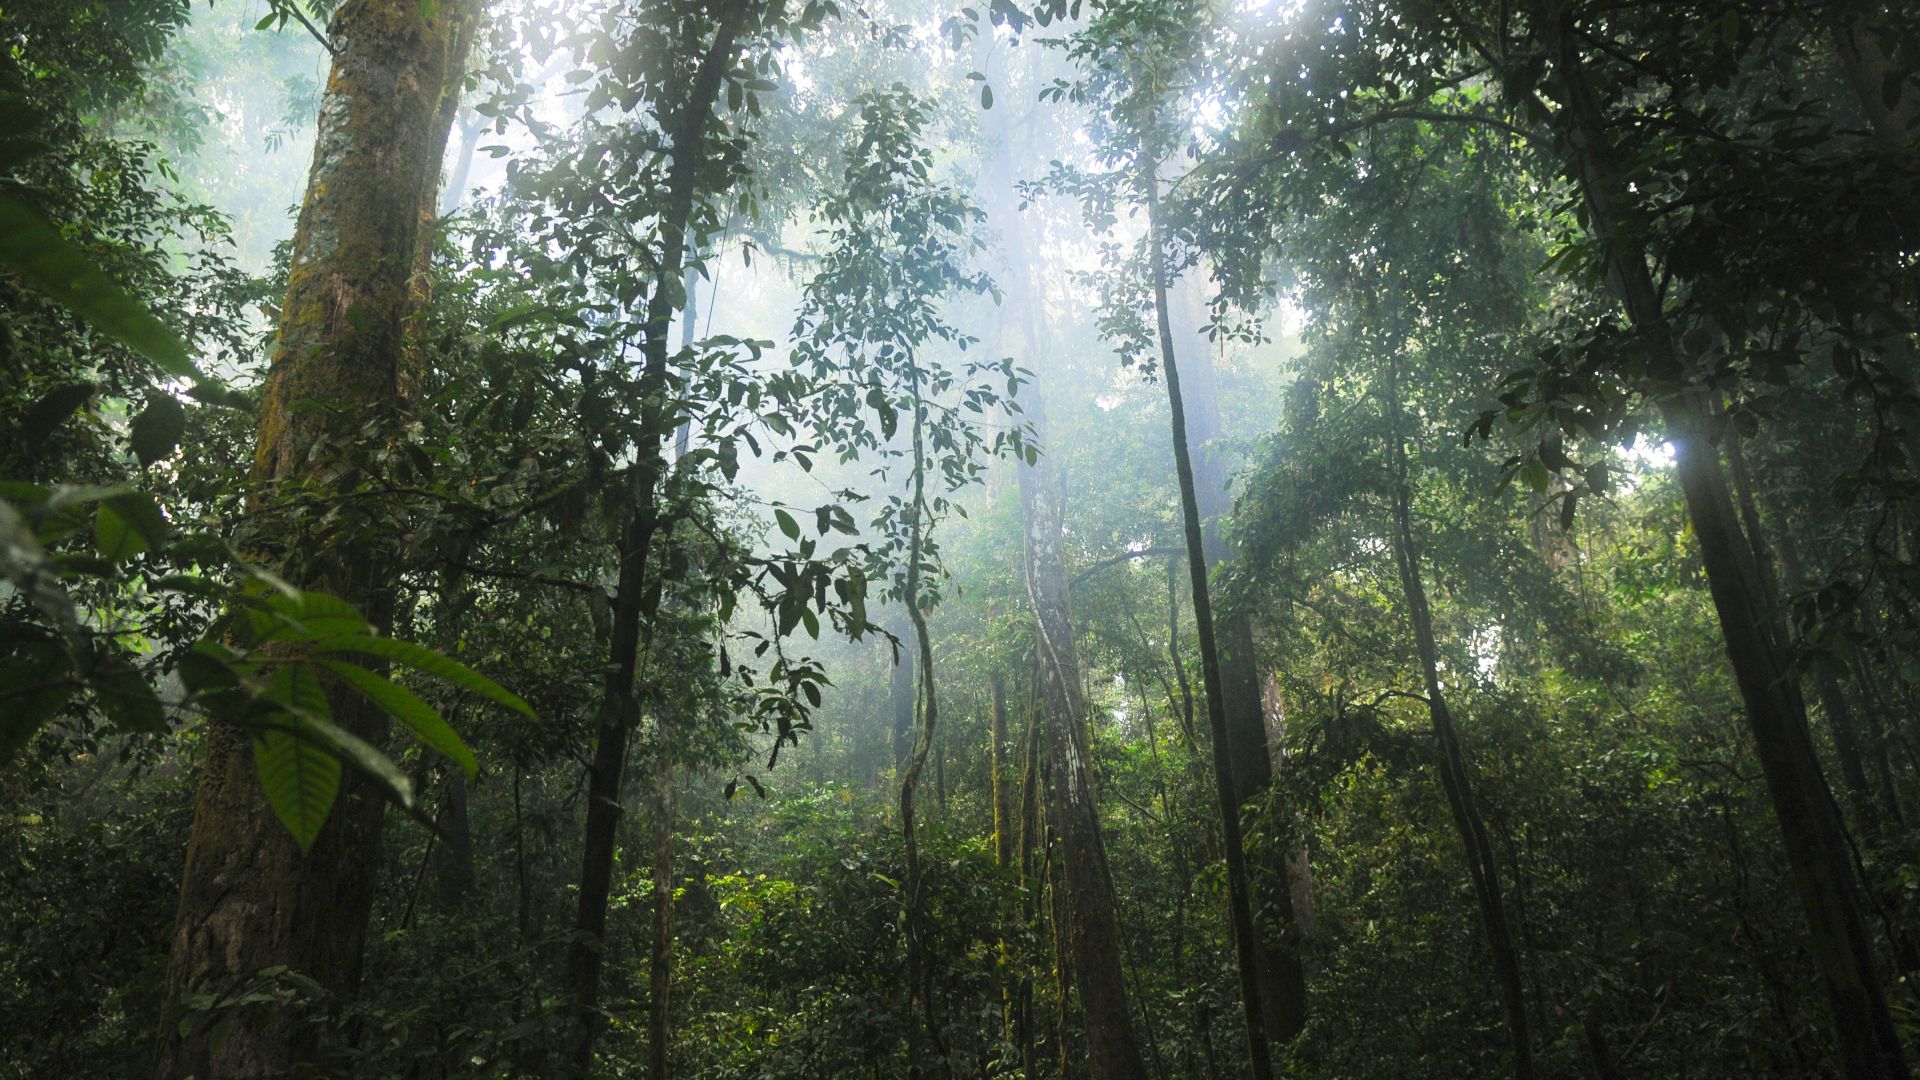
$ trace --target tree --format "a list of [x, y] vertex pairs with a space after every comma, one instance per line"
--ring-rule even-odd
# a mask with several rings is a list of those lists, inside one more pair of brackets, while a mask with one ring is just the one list
[[[277, 509], [353, 498], [379, 474], [381, 429], [362, 430], [369, 416], [386, 423], [402, 409], [400, 360], [424, 192], [434, 192], [448, 114], [439, 107], [464, 73], [465, 24], [477, 15], [470, 5], [450, 2], [426, 8], [400, 0], [366, 0], [342, 5], [330, 25], [334, 52], [307, 199], [302, 208], [275, 354], [261, 411], [254, 468], [257, 548], [295, 584], [330, 592], [384, 620], [390, 560], [363, 518], [335, 523]], [[305, 851], [274, 819], [253, 773], [247, 737], [232, 727], [210, 728], [167, 980], [168, 1018], [161, 1027], [161, 1075], [254, 1075], [286, 1072], [305, 1058], [315, 1029], [288, 1007], [237, 1008], [222, 1025], [176, 1023], [171, 1003], [196, 994], [229, 1008], [248, 1002], [264, 969], [291, 970], [327, 992], [349, 991], [358, 983], [386, 803], [373, 785], [352, 777], [326, 825]], [[338, 726], [369, 744], [380, 742], [387, 714], [344, 684], [325, 687], [328, 707]]]

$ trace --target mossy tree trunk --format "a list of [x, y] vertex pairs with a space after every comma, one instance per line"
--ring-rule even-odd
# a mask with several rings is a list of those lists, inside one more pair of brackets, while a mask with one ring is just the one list
[[[295, 585], [338, 595], [383, 623], [390, 564], [376, 517], [296, 528], [268, 509], [277, 496], [324, 501], [362, 486], [378, 469], [361, 430], [370, 417], [391, 416], [399, 406], [403, 340], [414, 297], [409, 285], [421, 222], [417, 195], [437, 183], [448, 118], [441, 104], [463, 66], [473, 3], [351, 0], [336, 10], [329, 32], [336, 51], [322, 101], [307, 194], [299, 216], [285, 302], [261, 411], [254, 471], [255, 549]], [[332, 994], [350, 993], [358, 983], [379, 855], [384, 806], [380, 794], [348, 772], [328, 822], [307, 854], [301, 853], [260, 792], [246, 734], [216, 722], [209, 730], [164, 990], [167, 1013], [160, 1033], [159, 1076], [238, 1077], [285, 1076], [310, 1058], [316, 1029], [295, 1006], [258, 1004], [215, 1010], [182, 1027], [180, 1006], [186, 995], [232, 996], [256, 981], [261, 970], [285, 965]], [[377, 746], [385, 735], [385, 717], [355, 694], [328, 689], [334, 722]], [[327, 408], [294, 408], [308, 398]]]

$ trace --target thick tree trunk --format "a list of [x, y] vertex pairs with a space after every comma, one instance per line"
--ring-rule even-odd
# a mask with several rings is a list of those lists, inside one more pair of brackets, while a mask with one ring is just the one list
[[[1188, 432], [1192, 440], [1196, 501], [1202, 518], [1207, 570], [1211, 573], [1239, 555], [1224, 528], [1231, 511], [1229, 462], [1221, 440], [1224, 434], [1215, 374], [1204, 336], [1193, 326], [1192, 299], [1181, 295], [1192, 287], [1170, 287], [1169, 312], [1176, 342], [1189, 343], [1182, 360]], [[1249, 854], [1249, 870], [1256, 934], [1261, 1007], [1269, 1041], [1288, 1043], [1305, 1028], [1306, 994], [1290, 880], [1293, 853], [1275, 836]], [[1274, 772], [1252, 621], [1244, 612], [1224, 612], [1218, 624], [1222, 686], [1235, 793], [1242, 807], [1261, 807], [1268, 799]]]
[[[1060, 844], [1061, 889], [1055, 927], [1062, 1003], [1069, 978], [1079, 988], [1091, 1080], [1145, 1080], [1146, 1070], [1132, 1022], [1122, 963], [1122, 941], [1090, 770], [1081, 674], [1069, 611], [1061, 540], [1062, 520], [1052, 458], [1043, 454], [1035, 464], [1017, 466], [1026, 559], [1026, 585], [1035, 616], [1036, 690], [1043, 733], [1051, 754], [1049, 818]], [[1018, 210], [1004, 109], [985, 113], [991, 152], [983, 165], [982, 201], [1002, 234], [1009, 261], [1007, 280], [1013, 287], [1002, 316], [1019, 327], [1028, 362], [1038, 370], [1047, 361], [1050, 344], [1043, 320], [1039, 283], [1034, 280], [1024, 219]], [[1047, 414], [1038, 384], [1022, 389], [1021, 402], [1037, 439], [1043, 443]], [[1065, 1068], [1067, 1033], [1063, 1022], [1056, 1047]]]
[[[334, 15], [330, 34], [337, 50], [322, 101], [313, 167], [296, 231], [287, 294], [261, 413], [253, 480], [262, 487], [329, 482], [339, 462], [312, 452], [330, 438], [351, 439], [360, 424], [401, 404], [399, 372], [419, 225], [417, 200], [393, 193], [420, 193], [437, 181], [444, 138], [441, 101], [465, 57], [454, 55], [473, 7], [453, 0], [426, 8], [409, 0], [348, 0]], [[379, 793], [348, 771], [329, 820], [310, 850], [303, 855], [263, 800], [245, 734], [223, 724], [210, 725], [163, 997], [169, 1010], [160, 1031], [159, 1075], [235, 1078], [289, 1075], [310, 1058], [316, 1027], [288, 1006], [258, 1004], [219, 1010], [182, 1030], [177, 1011], [185, 994], [236, 995], [264, 968], [283, 965], [335, 993], [350, 993], [359, 981], [385, 808]], [[284, 575], [298, 585], [339, 595], [380, 623], [388, 570], [373, 548], [355, 536], [272, 536]], [[351, 691], [328, 688], [334, 722], [377, 746], [385, 735], [385, 716]], [[337, 409], [293, 409], [304, 398], [320, 399]], [[217, 1039], [208, 1020], [225, 1019]]]
[[474, 853], [468, 807], [468, 785], [463, 771], [454, 767], [446, 772], [446, 794], [437, 822], [445, 838], [434, 847], [430, 868], [433, 880], [432, 896], [435, 909], [443, 913], [458, 912], [473, 895], [476, 887]]
[[[1675, 469], [1699, 545], [1710, 589], [1782, 835], [1794, 885], [1808, 923], [1810, 952], [1819, 967], [1844, 1068], [1854, 1079], [1909, 1076], [1881, 986], [1840, 819], [1818, 763], [1803, 702], [1788, 672], [1783, 645], [1771, 632], [1773, 621], [1709, 433], [1707, 408], [1698, 391], [1682, 391], [1664, 409], [1676, 456]], [[1586, 77], [1579, 39], [1569, 14], [1558, 5], [1535, 5], [1536, 22], [1563, 96], [1561, 119], [1573, 172], [1583, 187], [1591, 232], [1612, 252], [1611, 278], [1653, 370], [1685, 376], [1691, 367], [1679, 352], [1640, 244], [1616, 231], [1617, 208], [1630, 205], [1600, 105]]]
[[573, 1011], [574, 1029], [568, 1056], [574, 1070], [590, 1073], [594, 1046], [602, 1023], [598, 993], [606, 949], [605, 929], [627, 745], [639, 711], [634, 697], [641, 623], [660, 593], [647, 579], [655, 535], [661, 524], [660, 485], [665, 475], [665, 441], [672, 435], [668, 396], [669, 341], [674, 312], [685, 300], [678, 295], [687, 249], [687, 233], [699, 195], [698, 185], [707, 154], [707, 133], [722, 82], [736, 55], [739, 32], [748, 14], [749, 0], [733, 0], [720, 6], [710, 41], [698, 38], [686, 43], [702, 57], [686, 96], [666, 124], [671, 147], [658, 274], [648, 302], [641, 390], [646, 435], [631, 473], [633, 509], [620, 538], [608, 672], [604, 680], [593, 761], [589, 771], [588, 802], [574, 938], [568, 950], [566, 978]]
[[[1249, 881], [1239, 817], [1240, 800], [1236, 793], [1233, 760], [1234, 750], [1229, 732], [1224, 679], [1211, 605], [1203, 529], [1199, 510], [1180, 375], [1174, 348], [1167, 293], [1167, 275], [1158, 224], [1158, 178], [1151, 168], [1143, 169], [1146, 195], [1149, 254], [1161, 365], [1170, 405], [1173, 448], [1181, 503], [1194, 610], [1220, 808], [1231, 927], [1236, 948], [1250, 1066], [1255, 1080], [1265, 1080], [1273, 1074], [1261, 996], [1259, 939], [1253, 924]], [[1264, 752], [1264, 729], [1259, 743]], [[1258, 708], [1256, 684], [1254, 708]]]
[[[1043, 713], [1051, 758], [1051, 819], [1060, 838], [1068, 953], [1080, 994], [1092, 1080], [1144, 1080], [1146, 1073], [1132, 1026], [1122, 969], [1119, 927], [1089, 767], [1079, 663], [1066, 603], [1064, 570], [1060, 550], [1060, 515], [1049, 458], [1042, 456], [1037, 464], [1020, 468], [1028, 590], [1034, 609]], [[1044, 424], [1044, 406], [1032, 398], [1026, 408], [1037, 430]]]

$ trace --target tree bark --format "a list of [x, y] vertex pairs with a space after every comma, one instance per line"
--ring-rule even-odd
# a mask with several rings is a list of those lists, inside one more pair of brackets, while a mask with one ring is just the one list
[[589, 773], [588, 802], [574, 938], [567, 952], [566, 979], [575, 1022], [568, 1059], [583, 1074], [591, 1071], [594, 1044], [600, 1028], [599, 986], [604, 963], [606, 921], [627, 745], [638, 713], [634, 697], [641, 623], [659, 594], [648, 582], [648, 568], [656, 533], [662, 521], [658, 490], [665, 473], [665, 440], [672, 435], [667, 394], [670, 331], [686, 255], [688, 230], [699, 195], [698, 184], [706, 156], [708, 127], [723, 78], [732, 65], [750, 0], [733, 0], [717, 9], [711, 41], [691, 40], [701, 57], [688, 92], [666, 124], [671, 147], [658, 274], [648, 302], [641, 389], [645, 436], [631, 474], [633, 509], [620, 535], [609, 662], [597, 724], [595, 753]]
[[[1045, 730], [1051, 754], [1051, 819], [1060, 839], [1067, 951], [1080, 992], [1090, 1074], [1093, 1080], [1143, 1080], [1147, 1075], [1132, 1025], [1122, 966], [1119, 927], [1088, 762], [1080, 669], [1067, 608], [1063, 562], [1059, 548], [1061, 518], [1049, 458], [1043, 455], [1034, 465], [1021, 467], [1019, 479], [1024, 522], [1027, 585], [1034, 612]], [[1030, 394], [1026, 409], [1037, 433], [1044, 428], [1044, 404]]]
[[[417, 198], [393, 198], [393, 192], [419, 193], [437, 182], [444, 139], [442, 101], [465, 58], [454, 54], [475, 9], [455, 0], [427, 7], [407, 0], [349, 0], [334, 13], [330, 32], [336, 50], [322, 101], [307, 195], [299, 217], [277, 348], [266, 380], [253, 473], [258, 507], [273, 486], [326, 485], [356, 470], [314, 450], [330, 439], [350, 441], [367, 418], [402, 406], [399, 372], [419, 225]], [[252, 1005], [227, 1009], [220, 1039], [203, 1018], [182, 1032], [177, 1010], [188, 992], [224, 996], [242, 991], [262, 969], [283, 965], [334, 994], [349, 994], [359, 983], [385, 809], [380, 794], [349, 770], [327, 822], [309, 852], [302, 854], [267, 805], [258, 785], [246, 735], [224, 724], [210, 725], [163, 995], [168, 1012], [160, 1032], [158, 1075], [236, 1078], [291, 1075], [311, 1059], [317, 1028], [287, 1005]], [[355, 536], [266, 535], [262, 547], [278, 547], [282, 574], [295, 584], [341, 596], [382, 626], [390, 571], [375, 547]], [[386, 733], [385, 715], [353, 691], [328, 686], [333, 721], [377, 746]], [[293, 404], [310, 397], [336, 408], [295, 410]], [[261, 517], [263, 533], [278, 527], [272, 517]]]
[[[1675, 468], [1707, 574], [1709, 586], [1782, 835], [1793, 882], [1808, 924], [1810, 950], [1819, 968], [1844, 1068], [1854, 1078], [1905, 1077], [1909, 1075], [1880, 984], [1841, 821], [1815, 754], [1804, 704], [1788, 672], [1783, 644], [1771, 633], [1771, 617], [1711, 439], [1706, 407], [1699, 390], [1687, 388], [1668, 401], [1664, 411], [1676, 453]], [[1696, 374], [1677, 347], [1641, 244], [1617, 229], [1617, 209], [1631, 205], [1603, 112], [1586, 75], [1579, 37], [1565, 8], [1536, 1], [1534, 15], [1564, 98], [1560, 118], [1572, 172], [1582, 188], [1591, 231], [1611, 253], [1610, 277], [1653, 369], [1686, 377]]]
[[912, 623], [920, 670], [919, 725], [900, 781], [899, 801], [906, 858], [905, 889], [905, 920], [909, 974], [907, 1063], [909, 1080], [918, 1080], [923, 1074], [921, 1039], [923, 1031], [938, 1052], [944, 1055], [932, 994], [934, 976], [927, 954], [928, 928], [924, 903], [925, 884], [919, 856], [915, 809], [915, 793], [937, 732], [938, 712], [928, 625], [920, 605], [920, 586], [930, 508], [925, 493], [927, 463], [924, 428], [926, 411], [917, 374], [912, 380], [912, 491], [907, 517], [909, 541], [902, 599]]
[[1230, 917], [1240, 979], [1249, 1060], [1254, 1080], [1267, 1080], [1272, 1071], [1259, 978], [1260, 961], [1240, 822], [1221, 662], [1210, 599], [1205, 546], [1180, 379], [1171, 330], [1164, 254], [1159, 233], [1159, 180], [1150, 163], [1143, 168], [1152, 287], [1163, 376], [1167, 389], [1171, 416], [1172, 440], [1182, 511], [1194, 609], [1220, 810]]
[[671, 1041], [670, 1022], [670, 998], [672, 963], [674, 840], [676, 806], [671, 749], [663, 731], [657, 751], [659, 755], [654, 790], [653, 852], [651, 879], [653, 906], [649, 977], [647, 1075], [650, 1080], [665, 1080], [669, 1075]]
[[[1262, 1013], [1269, 1041], [1288, 1043], [1303, 1030], [1306, 1018], [1306, 991], [1290, 882], [1293, 854], [1277, 836], [1248, 858]], [[1192, 441], [1197, 506], [1202, 517], [1206, 565], [1210, 574], [1239, 555], [1224, 527], [1232, 509], [1229, 486], [1230, 471], [1224, 447], [1216, 376], [1204, 338], [1193, 325], [1192, 300], [1179, 285], [1169, 286], [1169, 315], [1176, 341], [1190, 343], [1182, 365], [1189, 436]], [[1275, 763], [1270, 751], [1252, 619], [1242, 611], [1223, 612], [1218, 625], [1222, 686], [1235, 793], [1242, 808], [1262, 806], [1269, 798]]]

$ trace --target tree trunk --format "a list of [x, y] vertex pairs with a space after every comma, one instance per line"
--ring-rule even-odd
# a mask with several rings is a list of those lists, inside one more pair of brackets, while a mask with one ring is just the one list
[[[427, 8], [407, 0], [349, 0], [334, 15], [330, 34], [336, 49], [319, 116], [314, 162], [298, 223], [277, 348], [266, 382], [253, 475], [262, 492], [277, 485], [328, 484], [341, 462], [312, 452], [330, 438], [351, 441], [361, 423], [401, 406], [399, 370], [419, 225], [418, 204], [394, 193], [420, 193], [438, 180], [443, 97], [465, 58], [454, 54], [474, 9], [454, 0]], [[329, 819], [310, 850], [303, 855], [263, 800], [245, 734], [223, 723], [210, 727], [165, 983], [158, 1072], [161, 1076], [248, 1077], [287, 1075], [310, 1059], [317, 1027], [286, 1005], [250, 1005], [226, 1010], [219, 1039], [204, 1018], [182, 1033], [177, 1010], [185, 994], [233, 995], [265, 968], [283, 965], [339, 995], [357, 987], [378, 864], [384, 807], [380, 794], [349, 770]], [[382, 625], [389, 571], [373, 546], [350, 534], [317, 538], [295, 535], [268, 537], [263, 547], [280, 546], [281, 571], [292, 583], [341, 596]], [[385, 715], [351, 691], [328, 687], [333, 722], [377, 746], [386, 734]], [[295, 410], [293, 404], [309, 397], [337, 408]]]
[[[1051, 819], [1060, 839], [1068, 953], [1080, 994], [1092, 1080], [1144, 1080], [1146, 1072], [1132, 1026], [1122, 967], [1118, 921], [1088, 762], [1080, 670], [1066, 603], [1065, 578], [1060, 550], [1061, 518], [1049, 458], [1043, 455], [1035, 465], [1021, 467], [1019, 476], [1024, 523], [1028, 591], [1034, 609], [1043, 713], [1051, 757]], [[1037, 433], [1044, 428], [1044, 404], [1033, 394], [1026, 406]]]
[[[1050, 756], [1050, 822], [1059, 839], [1064, 927], [1064, 949], [1057, 950], [1056, 962], [1071, 969], [1061, 971], [1062, 1008], [1067, 977], [1078, 985], [1087, 1045], [1088, 1070], [1093, 1080], [1144, 1080], [1147, 1074], [1132, 1022], [1122, 963], [1122, 941], [1089, 765], [1081, 673], [1069, 610], [1061, 544], [1062, 516], [1051, 456], [1042, 455], [1034, 464], [1018, 466], [1028, 593], [1035, 617], [1036, 687]], [[1034, 369], [1042, 368], [1051, 348], [1039, 309], [1039, 285], [1033, 278], [1024, 221], [1016, 205], [1004, 110], [985, 113], [990, 143], [996, 150], [983, 164], [983, 202], [1003, 236], [1012, 288], [1002, 318], [1018, 320], [1027, 357]], [[1022, 404], [1037, 439], [1044, 443], [1046, 408], [1037, 383], [1022, 390]], [[1064, 1056], [1068, 1035], [1062, 1023], [1058, 1049]]]
[[[1815, 754], [1804, 704], [1788, 673], [1783, 643], [1773, 639], [1771, 618], [1712, 443], [1704, 403], [1696, 390], [1671, 398], [1664, 410], [1676, 452], [1675, 468], [1708, 577], [1709, 586], [1782, 835], [1793, 882], [1808, 922], [1810, 951], [1819, 966], [1844, 1067], [1851, 1078], [1909, 1076], [1879, 980], [1841, 822]], [[1592, 233], [1611, 251], [1611, 278], [1653, 369], [1687, 375], [1691, 368], [1677, 348], [1643, 251], [1633, 237], [1617, 235], [1616, 208], [1631, 205], [1599, 102], [1587, 80], [1577, 34], [1565, 9], [1537, 2], [1535, 16], [1564, 99], [1560, 117], [1574, 174], [1582, 187]]]
[[659, 487], [665, 473], [664, 444], [672, 428], [668, 398], [669, 338], [674, 311], [682, 302], [679, 278], [685, 263], [687, 232], [695, 208], [713, 105], [736, 53], [737, 37], [748, 11], [748, 0], [732, 0], [717, 11], [711, 42], [689, 41], [702, 55], [693, 81], [675, 116], [665, 119], [672, 148], [658, 272], [648, 303], [641, 388], [645, 435], [632, 471], [632, 512], [620, 536], [608, 672], [604, 682], [591, 767], [575, 934], [568, 951], [566, 980], [575, 1021], [569, 1056], [573, 1068], [584, 1074], [591, 1071], [594, 1044], [600, 1028], [599, 985], [604, 962], [606, 912], [613, 870], [623, 773], [628, 742], [638, 712], [634, 696], [641, 622], [660, 591], [649, 585], [647, 572], [654, 539], [661, 522]]
[[670, 1016], [673, 909], [673, 846], [676, 806], [671, 749], [663, 733], [660, 743], [654, 794], [653, 851], [651, 874], [653, 909], [649, 980], [647, 1077], [651, 1080], [667, 1080], [671, 1045]]
[[991, 704], [989, 758], [994, 848], [996, 865], [1005, 869], [1010, 863], [1012, 838], [1008, 830], [1009, 808], [1004, 773], [1006, 725], [1005, 678], [996, 670], [990, 676]]
[[[1272, 1071], [1259, 976], [1261, 964], [1259, 942], [1253, 924], [1248, 872], [1241, 833], [1233, 763], [1234, 750], [1228, 728], [1225, 685], [1210, 600], [1205, 546], [1180, 379], [1171, 330], [1164, 254], [1159, 234], [1159, 180], [1151, 165], [1142, 170], [1147, 204], [1148, 243], [1161, 364], [1170, 406], [1173, 446], [1182, 512], [1196, 625], [1220, 809], [1230, 917], [1238, 964], [1250, 1065], [1255, 1080], [1267, 1080]], [[1264, 751], [1264, 729], [1259, 742]]]
[[447, 787], [443, 807], [437, 821], [445, 839], [433, 848], [431, 868], [435, 909], [443, 914], [458, 912], [474, 894], [476, 883], [474, 853], [468, 807], [468, 787], [465, 773], [457, 768], [445, 770]]
[[[1279, 836], [1250, 852], [1249, 871], [1263, 1020], [1269, 1041], [1285, 1044], [1297, 1036], [1306, 1024], [1306, 990], [1290, 883], [1293, 854]], [[1229, 487], [1230, 470], [1225, 449], [1215, 373], [1204, 337], [1193, 325], [1191, 288], [1169, 286], [1169, 315], [1177, 342], [1189, 343], [1182, 362], [1188, 429], [1192, 441], [1196, 502], [1203, 520], [1203, 541], [1209, 574], [1239, 555], [1224, 528], [1232, 509]], [[1222, 686], [1235, 793], [1242, 808], [1259, 808], [1268, 800], [1275, 764], [1268, 745], [1268, 734], [1252, 619], [1242, 611], [1223, 612], [1218, 625]], [[1274, 823], [1286, 820], [1284, 814], [1275, 814]]]
[[909, 537], [907, 564], [902, 599], [912, 623], [920, 670], [920, 722], [900, 781], [899, 800], [906, 857], [905, 890], [905, 920], [908, 967], [907, 1067], [909, 1080], [918, 1080], [923, 1074], [921, 1039], [922, 1031], [944, 1058], [944, 1046], [938, 1030], [932, 992], [934, 976], [927, 954], [928, 928], [924, 908], [925, 883], [919, 858], [914, 796], [937, 732], [938, 715], [929, 628], [920, 605], [920, 586], [930, 508], [925, 493], [927, 461], [924, 428], [926, 411], [917, 375], [912, 379], [912, 492], [907, 514]]
[[[916, 646], [908, 642], [896, 649], [891, 670], [889, 705], [891, 716], [891, 743], [896, 772], [905, 767], [912, 751], [915, 710], [915, 660]], [[899, 639], [910, 639], [914, 633], [911, 618], [903, 617], [892, 621], [889, 632]]]
[[1493, 845], [1473, 795], [1469, 770], [1440, 682], [1437, 649], [1430, 610], [1421, 575], [1419, 549], [1412, 530], [1411, 491], [1396, 359], [1389, 359], [1387, 384], [1389, 441], [1395, 478], [1392, 497], [1393, 549], [1419, 657], [1444, 794], [1462, 844], [1487, 939], [1514, 1056], [1513, 1067], [1517, 1080], [1531, 1080], [1534, 1070], [1520, 963], [1508, 919]]

